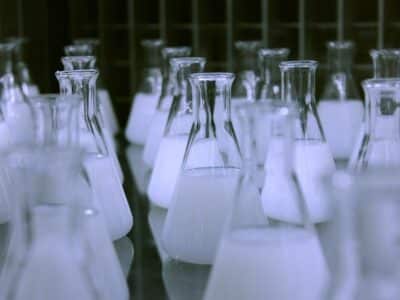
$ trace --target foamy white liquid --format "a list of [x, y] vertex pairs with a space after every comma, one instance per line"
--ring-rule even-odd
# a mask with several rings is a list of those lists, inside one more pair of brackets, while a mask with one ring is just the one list
[[327, 266], [316, 235], [303, 229], [288, 228], [284, 229], [251, 228], [237, 230], [222, 239], [209, 281], [204, 300], [219, 300], [223, 299], [236, 300], [250, 299], [255, 300], [264, 300], [268, 299], [275, 300], [320, 300], [329, 277]]
[[151, 94], [139, 93], [134, 96], [133, 103], [129, 117], [128, 124], [125, 131], [125, 137], [132, 143], [143, 145], [145, 144], [152, 118], [154, 113], [155, 113], [157, 104], [159, 97], [157, 94]]
[[232, 208], [234, 197], [239, 175], [239, 169], [229, 168], [200, 168], [182, 173], [178, 181], [170, 208], [167, 215], [162, 237], [163, 246], [169, 256], [175, 259], [191, 263], [202, 264], [212, 264], [216, 253], [218, 243], [221, 237], [224, 226], [228, 216]]
[[326, 99], [322, 99], [318, 105], [318, 111], [327, 141], [332, 152], [334, 158], [339, 159], [347, 159], [350, 157], [353, 146], [363, 120], [364, 109], [362, 102], [357, 100], [337, 101]]
[[143, 154], [143, 159], [147, 166], [153, 168], [154, 164], [159, 148], [161, 140], [163, 136], [168, 116], [168, 111], [159, 111], [157, 110], [154, 114], [151, 123], [150, 127], [146, 141]]
[[84, 165], [87, 172], [92, 189], [94, 193], [94, 197], [97, 198], [101, 212], [104, 216], [107, 224], [108, 229], [113, 240], [120, 238], [127, 234], [130, 230], [133, 224], [133, 217], [121, 183], [113, 165], [112, 159], [108, 156], [89, 155], [85, 157]]
[[119, 126], [117, 117], [113, 107], [110, 95], [107, 89], [99, 89], [98, 88], [97, 93], [99, 100], [100, 112], [105, 123], [105, 125], [110, 131], [112, 135], [116, 134], [119, 130]]
[[168, 208], [172, 198], [176, 183], [178, 179], [188, 138], [188, 135], [181, 135], [183, 136], [165, 137], [162, 139], [148, 187], [148, 196], [151, 202], [161, 207]]

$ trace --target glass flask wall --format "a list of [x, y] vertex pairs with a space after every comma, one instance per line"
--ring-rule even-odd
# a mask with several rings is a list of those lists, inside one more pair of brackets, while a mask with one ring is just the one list
[[[110, 94], [103, 81], [103, 76], [99, 76], [97, 86], [97, 94], [99, 105], [99, 113], [104, 121], [104, 123], [113, 135], [119, 132], [119, 125], [117, 116], [113, 106], [112, 100]], [[95, 38], [83, 38], [74, 40], [75, 47], [86, 47], [90, 51], [86, 54], [79, 54], [82, 55], [92, 55], [96, 57], [100, 66], [96, 67], [101, 70], [100, 74], [105, 74], [103, 69], [100, 68], [103, 67], [100, 55], [100, 51], [98, 49], [100, 45], [100, 41]]]
[[149, 198], [152, 203], [165, 208], [168, 208], [171, 201], [176, 183], [178, 179], [191, 127], [193, 122], [192, 109], [192, 93], [188, 78], [191, 73], [197, 73], [203, 71], [205, 64], [205, 58], [197, 57], [190, 57], [186, 58], [175, 58], [171, 59], [171, 65], [177, 75], [177, 89], [173, 98], [171, 108], [169, 112], [165, 129], [156, 158], [147, 193]]
[[172, 58], [181, 57], [188, 57], [191, 53], [191, 47], [167, 47], [162, 49], [162, 59], [163, 63], [162, 68], [162, 76], [163, 74], [160, 98], [158, 100], [157, 107], [150, 124], [147, 138], [146, 139], [143, 155], [143, 159], [148, 167], [153, 168], [155, 160], [165, 128], [170, 108], [172, 103], [173, 95], [175, 94], [175, 90], [177, 86], [176, 77], [176, 72], [171, 67], [170, 62]]
[[205, 295], [205, 300], [220, 299], [316, 299], [321, 299], [324, 286], [328, 279], [328, 270], [318, 238], [309, 218], [296, 175], [291, 166], [293, 151], [291, 131], [292, 127], [287, 107], [274, 114], [271, 120], [272, 134], [268, 157], [274, 157], [274, 165], [270, 165], [265, 181], [262, 197], [249, 179], [252, 173], [251, 168], [244, 169], [235, 197], [234, 207], [219, 246], [217, 254], [208, 283]]
[[332, 280], [325, 299], [364, 299], [368, 300], [377, 299], [397, 299], [400, 295], [400, 290], [397, 284], [400, 272], [400, 267], [397, 260], [398, 246], [397, 240], [399, 235], [398, 224], [398, 214], [399, 210], [398, 195], [400, 184], [398, 180], [399, 172], [395, 169], [389, 170], [370, 170], [357, 174], [339, 173], [335, 174], [327, 180], [327, 189], [337, 207], [334, 219], [334, 237], [336, 242], [335, 257], [335, 267], [332, 273]]
[[354, 44], [350, 41], [332, 41], [327, 43], [327, 54], [328, 70], [325, 84], [322, 96], [318, 104], [318, 110], [327, 140], [333, 155], [335, 159], [346, 164], [351, 154], [355, 140], [362, 124], [364, 110], [362, 101], [352, 74], [352, 59]]
[[2, 133], [2, 137], [0, 144], [0, 148], [6, 149], [16, 145], [31, 143], [33, 140], [33, 119], [31, 110], [19, 84], [18, 79], [13, 72], [14, 66], [12, 55], [15, 48], [15, 43], [0, 43], [0, 84], [1, 88], [0, 93], [0, 103], [1, 107], [0, 122], [0, 132]]
[[393, 78], [389, 79], [373, 79], [364, 81], [363, 86], [368, 105], [367, 110], [366, 127], [362, 146], [359, 151], [358, 159], [354, 168], [359, 171], [371, 168], [384, 167], [386, 168], [400, 166], [400, 155], [399, 157], [400, 145], [399, 110], [398, 111], [400, 90], [400, 80]]
[[162, 40], [157, 39], [153, 40], [142, 40], [141, 43], [143, 53], [144, 65], [142, 72], [138, 90], [133, 97], [133, 101], [128, 121], [128, 124], [125, 130], [125, 136], [130, 142], [135, 144], [144, 145], [145, 143], [152, 117], [156, 110], [158, 100], [160, 94], [162, 77], [161, 76], [161, 49], [164, 44]]
[[[97, 75], [97, 70], [75, 70], [73, 71], [58, 71], [56, 75], [60, 85], [60, 91], [62, 95], [78, 94], [83, 98], [86, 130], [87, 134], [86, 138], [90, 139], [90, 147], [82, 147], [86, 154], [84, 162], [85, 169], [91, 182], [93, 191], [101, 206], [107, 222], [108, 228], [113, 239], [119, 238], [127, 234], [131, 229], [133, 222], [133, 217], [124, 192], [118, 170], [112, 157], [108, 153], [101, 127], [99, 122], [96, 117], [96, 91], [95, 82]], [[80, 135], [80, 144], [82, 145], [82, 136]]]
[[211, 264], [214, 259], [220, 237], [229, 212], [232, 208], [233, 197], [239, 176], [241, 165], [241, 155], [230, 118], [230, 97], [231, 85], [235, 75], [231, 73], [199, 73], [190, 75], [190, 82], [195, 93], [193, 116], [194, 121], [190, 133], [184, 156], [180, 175], [176, 185], [171, 204], [168, 211], [162, 237], [162, 241], [166, 252], [174, 259], [197, 264]]
[[315, 73], [317, 66], [316, 61], [289, 61], [280, 63], [282, 78], [282, 98], [284, 102], [297, 104], [298, 110], [298, 114], [294, 121], [295, 131], [295, 155], [294, 166], [307, 207], [311, 220], [315, 223], [323, 222], [328, 220], [330, 215], [329, 206], [320, 183], [320, 178], [325, 175], [330, 173], [335, 170], [335, 166], [332, 154], [326, 141], [317, 110], [315, 98]]

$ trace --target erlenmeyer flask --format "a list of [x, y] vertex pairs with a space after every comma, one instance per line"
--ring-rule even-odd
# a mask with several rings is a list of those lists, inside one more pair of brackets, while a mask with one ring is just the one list
[[153, 40], [142, 40], [141, 44], [143, 51], [143, 69], [141, 77], [141, 81], [138, 90], [134, 96], [128, 123], [125, 132], [125, 136], [129, 142], [136, 144], [144, 145], [147, 137], [148, 129], [150, 125], [152, 117], [156, 110], [157, 103], [160, 95], [161, 83], [161, 49], [163, 45], [163, 41], [159, 39], [155, 39]]
[[108, 153], [102, 129], [96, 115], [96, 81], [98, 70], [75, 70], [73, 71], [57, 71], [56, 76], [60, 85], [60, 90], [62, 95], [77, 94], [83, 98], [86, 130], [93, 141], [90, 143], [93, 147], [84, 149], [87, 153], [85, 160], [85, 167], [89, 177], [95, 196], [99, 201], [103, 208], [110, 232], [113, 239], [126, 235], [132, 227], [133, 219], [121, 182], [118, 171], [112, 158]]
[[256, 96], [255, 94], [257, 78], [256, 74], [257, 66], [257, 53], [261, 45], [261, 41], [235, 41], [236, 59], [236, 78], [233, 84], [232, 89], [232, 106], [239, 104], [244, 101], [255, 101]]
[[235, 75], [231, 73], [196, 73], [189, 76], [194, 96], [193, 118], [194, 120], [185, 152], [180, 174], [166, 219], [162, 239], [165, 250], [172, 258], [190, 263], [203, 264], [212, 264], [222, 231], [233, 202], [233, 198], [241, 167], [241, 156], [230, 117], [230, 99], [231, 85]]
[[[123, 172], [117, 157], [115, 140], [113, 138], [110, 128], [106, 125], [101, 113], [100, 102], [99, 103], [100, 98], [97, 98], [96, 105], [95, 113], [100, 123], [101, 129], [103, 133], [108, 153], [110, 154], [117, 169], [119, 175], [123, 180]], [[93, 56], [67, 56], [61, 58], [64, 69], [68, 71], [77, 70], [93, 69], [95, 65], [96, 58]], [[86, 130], [84, 108], [84, 101], [81, 101], [80, 114], [80, 126], [83, 130], [80, 132], [81, 138], [79, 139], [83, 142], [82, 146], [91, 148], [90, 142], [93, 141], [90, 136], [89, 132]]]
[[263, 48], [258, 51], [258, 66], [260, 75], [260, 79], [259, 83], [257, 87], [257, 101], [275, 100], [280, 101], [281, 99], [281, 95], [280, 91], [281, 87], [281, 76], [279, 66], [280, 63], [288, 58], [290, 51], [288, 48]]
[[[259, 194], [248, 195], [249, 183], [244, 180], [240, 182], [236, 195], [233, 209], [225, 231], [220, 243], [205, 295], [205, 300], [230, 299], [234, 300], [249, 299], [273, 299], [288, 300], [292, 299], [313, 300], [321, 299], [322, 293], [329, 276], [327, 267], [317, 234], [310, 221], [306, 206], [298, 185], [297, 176], [292, 168], [293, 146], [293, 139], [291, 134], [292, 126], [288, 108], [283, 108], [272, 116], [271, 125], [273, 133], [269, 150], [275, 158], [274, 166], [269, 169], [272, 174], [267, 173], [266, 182], [263, 192], [265, 214], [263, 210]], [[242, 178], [246, 176], [246, 171]]]
[[[396, 78], [400, 77], [400, 49], [381, 49], [379, 50], [371, 50], [370, 55], [372, 59], [373, 67], [373, 78]], [[350, 159], [348, 164], [348, 168], [352, 170], [357, 169], [357, 163], [361, 158], [362, 154], [362, 150], [367, 142], [366, 125], [367, 121], [367, 116], [368, 112], [366, 110], [363, 124], [360, 130], [353, 148]], [[369, 107], [368, 98], [369, 97], [365, 97], [365, 107], [368, 108]]]
[[33, 130], [33, 121], [32, 112], [19, 84], [18, 79], [13, 73], [13, 67], [12, 52], [15, 46], [15, 43], [0, 43], [0, 83], [2, 87], [0, 92], [1, 110], [1, 114], [0, 131], [2, 136], [0, 144], [3, 149], [15, 145], [19, 145], [33, 142], [34, 131]]
[[368, 168], [387, 167], [393, 167], [400, 166], [400, 132], [399, 123], [400, 113], [398, 108], [400, 99], [400, 79], [394, 78], [389, 78], [385, 79], [372, 79], [363, 81], [363, 86], [368, 105], [365, 130], [365, 134], [359, 156], [354, 169], [360, 171]]
[[12, 37], [7, 39], [10, 42], [15, 44], [14, 52], [15, 66], [15, 73], [21, 86], [23, 92], [27, 97], [34, 96], [39, 94], [39, 89], [37, 85], [32, 81], [30, 73], [27, 65], [24, 60], [24, 45], [28, 42], [26, 38], [16, 37]]
[[327, 53], [328, 67], [327, 79], [322, 96], [318, 105], [318, 110], [327, 140], [332, 152], [334, 158], [339, 161], [345, 161], [347, 163], [354, 145], [354, 141], [360, 129], [363, 117], [363, 104], [351, 72], [352, 64], [352, 55], [354, 44], [350, 41], [332, 41], [327, 43], [328, 55]]
[[289, 103], [292, 102], [298, 106], [299, 113], [295, 121], [295, 157], [294, 166], [307, 206], [311, 221], [315, 223], [326, 221], [330, 215], [328, 203], [324, 196], [322, 185], [320, 183], [320, 177], [335, 171], [335, 166], [333, 158], [328, 145], [326, 142], [323, 131], [317, 111], [315, 99], [315, 74], [317, 66], [317, 62], [313, 61], [283, 61], [280, 65], [282, 77], [282, 100]]
[[191, 55], [191, 47], [167, 47], [162, 50], [163, 65], [162, 74], [163, 75], [162, 82], [161, 94], [158, 101], [157, 108], [152, 118], [143, 154], [143, 160], [149, 167], [153, 168], [155, 160], [165, 128], [169, 111], [171, 106], [175, 88], [177, 84], [176, 79], [176, 74], [174, 74], [170, 64], [170, 60], [175, 57], [186, 57]]
[[156, 205], [166, 208], [169, 206], [179, 174], [188, 138], [193, 120], [192, 111], [192, 94], [188, 78], [191, 73], [196, 73], [204, 71], [205, 59], [200, 57], [190, 57], [188, 58], [175, 58], [171, 59], [171, 65], [174, 70], [174, 74], [177, 74], [178, 87], [175, 93], [167, 121], [163, 137], [160, 144], [153, 171], [150, 180], [148, 188], [148, 198]]
[[[101, 75], [98, 79], [97, 87], [97, 91], [99, 100], [99, 109], [105, 124], [112, 134], [116, 134], [119, 130], [119, 126], [118, 119], [113, 106], [110, 94], [103, 81]], [[100, 68], [103, 66], [101, 58], [98, 49], [100, 45], [100, 41], [95, 38], [83, 38], [74, 40], [74, 44], [79, 45], [85, 45], [92, 49], [92, 53], [86, 55], [92, 55], [96, 57], [98, 64], [97, 69], [104, 71]], [[101, 74], [105, 74], [102, 71]]]

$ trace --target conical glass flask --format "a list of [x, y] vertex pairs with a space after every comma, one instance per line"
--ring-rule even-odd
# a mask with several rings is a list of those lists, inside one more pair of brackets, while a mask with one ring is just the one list
[[[1, 284], [7, 293], [25, 293], [32, 289], [32, 281], [37, 280], [38, 290], [46, 290], [47, 286], [51, 282], [47, 276], [55, 276], [56, 274], [44, 274], [35, 279], [31, 278], [38, 275], [43, 268], [48, 272], [67, 271], [75, 263], [85, 267], [85, 277], [88, 282], [88, 287], [92, 286], [96, 295], [95, 299], [128, 299], [128, 291], [126, 283], [108, 232], [105, 227], [104, 218], [93, 209], [90, 189], [80, 172], [81, 168], [81, 154], [72, 148], [45, 147], [47, 148], [28, 148], [15, 151], [8, 157], [7, 161], [11, 177], [11, 182], [14, 187], [24, 181], [24, 188], [16, 193], [14, 207], [15, 211], [12, 221], [12, 230], [11, 241], [5, 267], [1, 275]], [[47, 216], [64, 221], [63, 216], [51, 210], [61, 208], [79, 222], [79, 233], [74, 232], [75, 241], [72, 249], [68, 251], [69, 259], [64, 260], [68, 247], [58, 238], [62, 238], [64, 232], [52, 231], [58, 229], [58, 223], [44, 223], [36, 236], [30, 236], [32, 229], [34, 233], [36, 225], [29, 216], [32, 210], [43, 209], [50, 213], [39, 217], [44, 222]], [[57, 289], [65, 288], [70, 289], [68, 281], [58, 282]], [[62, 267], [68, 260], [71, 266]], [[25, 299], [16, 296], [16, 299]]]
[[339, 161], [344, 161], [346, 165], [349, 158], [356, 138], [361, 126], [364, 112], [362, 100], [358, 92], [357, 87], [352, 75], [352, 57], [354, 45], [351, 41], [332, 41], [327, 43], [328, 72], [323, 94], [318, 105], [318, 110], [327, 140], [335, 159]]
[[130, 114], [125, 132], [125, 136], [129, 142], [136, 144], [144, 145], [147, 137], [149, 127], [154, 113], [155, 113], [158, 100], [160, 95], [161, 85], [161, 49], [164, 44], [162, 40], [158, 39], [152, 40], [142, 40], [141, 43], [143, 54], [143, 67], [140, 84], [138, 90], [134, 96]]
[[368, 105], [367, 110], [365, 132], [361, 149], [359, 151], [359, 155], [354, 169], [359, 171], [370, 168], [385, 167], [391, 167], [400, 166], [400, 134], [399, 121], [400, 113], [398, 109], [400, 96], [400, 80], [396, 78], [388, 78], [386, 79], [372, 79], [363, 81], [363, 86]]
[[[400, 77], [400, 49], [381, 49], [379, 50], [371, 50], [370, 53], [373, 65], [373, 78], [396, 78]], [[361, 158], [362, 154], [362, 150], [367, 142], [367, 137], [366, 130], [367, 117], [368, 111], [366, 111], [364, 121], [362, 127], [359, 132], [358, 136], [354, 144], [351, 156], [348, 165], [349, 170], [353, 170], [357, 168], [357, 163]], [[365, 97], [365, 106], [368, 110], [369, 105], [368, 101], [369, 97]]]
[[191, 47], [167, 47], [162, 50], [163, 65], [162, 74], [163, 75], [162, 82], [161, 94], [158, 101], [157, 108], [152, 118], [145, 144], [143, 155], [144, 162], [151, 168], [153, 168], [156, 157], [166, 124], [169, 111], [171, 106], [175, 88], [177, 84], [175, 71], [171, 68], [170, 61], [172, 58], [179, 57], [188, 57], [191, 53]]
[[32, 112], [19, 84], [18, 79], [13, 72], [13, 65], [12, 54], [15, 47], [15, 43], [0, 43], [0, 88], [1, 117], [0, 128], [1, 136], [0, 147], [4, 149], [11, 146], [24, 144], [32, 142], [34, 136]]
[[[99, 99], [99, 110], [102, 117], [106, 126], [112, 134], [117, 134], [119, 130], [119, 125], [117, 115], [114, 109], [112, 101], [110, 94], [103, 81], [103, 77], [99, 76], [97, 84], [97, 95]], [[103, 67], [102, 62], [100, 55], [100, 51], [98, 49], [100, 45], [99, 39], [93, 38], [83, 38], [74, 40], [74, 45], [86, 46], [92, 49], [91, 53], [85, 55], [89, 55], [96, 56], [98, 65], [96, 68], [101, 71], [100, 74], [104, 74], [102, 67]]]
[[57, 71], [56, 76], [60, 85], [60, 91], [62, 95], [79, 95], [83, 98], [86, 130], [87, 134], [86, 137], [90, 138], [90, 147], [83, 148], [87, 153], [84, 164], [95, 195], [101, 204], [113, 239], [126, 235], [130, 230], [133, 223], [133, 219], [121, 182], [120, 176], [112, 157], [108, 153], [103, 133], [99, 122], [96, 115], [96, 81], [98, 70], [75, 70], [73, 71]]
[[244, 101], [255, 101], [256, 96], [255, 94], [257, 79], [256, 73], [257, 67], [257, 53], [261, 45], [261, 41], [235, 41], [236, 63], [236, 78], [233, 84], [232, 91], [232, 107]]
[[[116, 167], [119, 175], [123, 180], [123, 173], [117, 156], [116, 149], [117, 147], [109, 126], [106, 125], [102, 113], [101, 114], [100, 98], [97, 98], [96, 105], [95, 113], [100, 123], [101, 129], [104, 135], [104, 138], [108, 152], [111, 156]], [[64, 67], [64, 70], [70, 71], [75, 70], [82, 70], [93, 69], [95, 65], [96, 58], [93, 56], [67, 56], [61, 58], [62, 63]], [[81, 133], [82, 140], [85, 146], [85, 137], [88, 134], [86, 130], [84, 108], [84, 103], [82, 100], [80, 110], [81, 110], [80, 127], [83, 129]], [[90, 136], [88, 139], [90, 140]]]
[[15, 69], [15, 73], [21, 86], [23, 92], [27, 97], [34, 96], [39, 94], [39, 89], [37, 85], [33, 82], [27, 65], [24, 60], [24, 47], [28, 42], [26, 38], [16, 37], [6, 39], [10, 42], [15, 44], [14, 53]]
[[233, 202], [233, 197], [239, 177], [241, 165], [241, 155], [230, 117], [230, 99], [231, 85], [235, 75], [231, 73], [193, 73], [189, 78], [194, 96], [193, 123], [186, 148], [179, 178], [177, 182], [171, 203], [164, 226], [162, 239], [165, 250], [174, 259], [197, 264], [209, 264], [213, 262], [222, 231]]
[[280, 91], [281, 87], [281, 76], [279, 66], [280, 63], [287, 60], [290, 52], [289, 48], [263, 48], [258, 51], [258, 67], [260, 75], [260, 80], [257, 89], [257, 101], [275, 100], [280, 101], [281, 99], [281, 95]]
[[319, 181], [321, 177], [334, 171], [335, 167], [334, 161], [328, 145], [326, 142], [316, 107], [315, 94], [315, 74], [317, 66], [317, 62], [313, 61], [287, 61], [280, 64], [282, 79], [282, 100], [288, 103], [294, 103], [297, 105], [299, 112], [295, 122], [295, 155], [294, 168], [298, 177], [299, 183], [306, 202], [311, 221], [315, 223], [327, 221], [330, 215], [328, 202], [324, 194], [322, 186]]
[[166, 125], [163, 138], [162, 138], [149, 184], [147, 193], [150, 201], [155, 204], [167, 209], [171, 201], [176, 183], [178, 179], [193, 119], [192, 112], [192, 93], [188, 78], [191, 73], [203, 72], [206, 60], [205, 58], [197, 57], [187, 57], [185, 58], [175, 58], [171, 59], [171, 65], [177, 75], [177, 89], [173, 98]]
[[320, 300], [324, 287], [327, 282], [329, 274], [322, 250], [315, 230], [310, 220], [303, 197], [298, 185], [297, 177], [292, 167], [293, 152], [292, 121], [287, 108], [283, 108], [274, 114], [271, 121], [272, 132], [271, 143], [267, 157], [274, 157], [273, 165], [268, 171], [263, 192], [265, 211], [264, 213], [259, 194], [254, 193], [250, 194], [248, 182], [242, 180], [237, 189], [233, 210], [222, 238], [209, 280], [204, 300], [231, 299], [273, 299], [288, 300], [292, 299], [313, 300]]

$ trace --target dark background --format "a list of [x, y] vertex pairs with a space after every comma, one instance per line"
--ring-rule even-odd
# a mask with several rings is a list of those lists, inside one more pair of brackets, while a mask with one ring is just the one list
[[57, 83], [53, 74], [56, 70], [62, 68], [59, 61], [63, 53], [63, 46], [70, 43], [73, 38], [82, 37], [98, 37], [101, 41], [101, 69], [104, 80], [111, 93], [122, 124], [125, 124], [131, 103], [132, 95], [139, 80], [141, 64], [141, 50], [138, 46], [141, 39], [160, 37], [166, 40], [169, 45], [192, 45], [194, 55], [202, 55], [208, 58], [208, 70], [234, 70], [234, 59], [233, 42], [239, 39], [261, 39], [266, 47], [290, 47], [291, 53], [290, 58], [312, 58], [322, 62], [316, 87], [321, 89], [323, 81], [325, 50], [325, 41], [335, 39], [351, 39], [355, 41], [357, 49], [355, 60], [355, 74], [358, 81], [371, 75], [369, 52], [370, 48], [400, 47], [400, 1], [394, 0], [0, 0], [0, 38], [17, 35], [27, 37], [30, 41], [26, 53], [26, 60], [30, 67], [33, 78], [43, 92], [57, 92]]

